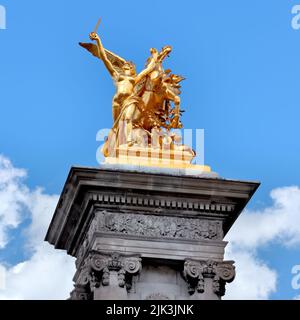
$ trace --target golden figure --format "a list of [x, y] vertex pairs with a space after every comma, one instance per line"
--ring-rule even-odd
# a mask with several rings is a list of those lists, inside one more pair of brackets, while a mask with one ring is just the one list
[[[145, 105], [145, 109], [156, 113], [160, 112], [162, 116], [162, 120], [165, 119], [160, 124], [160, 126], [170, 130], [172, 128], [181, 128], [182, 126], [179, 120], [180, 116], [180, 87], [179, 83], [185, 78], [170, 73], [170, 70], [164, 70], [162, 66], [162, 61], [173, 49], [169, 46], [165, 46], [160, 53], [154, 69], [148, 76], [144, 85], [145, 89], [142, 95], [142, 98]], [[171, 111], [170, 101], [174, 102], [174, 109]], [[168, 118], [172, 115], [172, 119]]]
[[[96, 57], [102, 60], [113, 80], [116, 87], [116, 92], [113, 98], [112, 107], [112, 114], [114, 123], [102, 150], [105, 156], [111, 161], [125, 157], [128, 163], [128, 154], [134, 154], [129, 162], [136, 162], [162, 165], [166, 161], [171, 159], [179, 167], [187, 167], [195, 155], [195, 153], [190, 147], [179, 144], [180, 138], [169, 130], [182, 128], [180, 104], [180, 83], [184, 78], [178, 75], [172, 74], [170, 70], [164, 70], [162, 63], [172, 50], [171, 46], [164, 46], [160, 52], [153, 48], [150, 49], [150, 56], [147, 60], [144, 70], [137, 74], [133, 63], [122, 58], [109, 50], [105, 49], [97, 32], [100, 20], [95, 29], [88, 37], [97, 44], [89, 43], [78, 43]], [[152, 152], [149, 161], [149, 150]]]
[[[103, 61], [106, 67], [114, 81], [116, 88], [116, 94], [114, 95], [112, 108], [113, 114], [114, 126], [117, 125], [118, 121], [122, 120], [126, 122], [126, 139], [127, 143], [132, 143], [130, 138], [133, 127], [133, 120], [137, 121], [141, 114], [139, 107], [142, 102], [140, 97], [134, 93], [134, 87], [149, 73], [154, 69], [158, 56], [158, 51], [152, 48], [150, 51], [152, 55], [148, 67], [138, 74], [136, 72], [134, 64], [123, 59], [112, 53], [105, 50], [100, 39], [100, 38], [96, 32], [89, 33], [91, 40], [95, 40], [97, 44], [95, 48], [92, 44], [85, 44], [81, 43], [82, 46], [86, 48]], [[115, 60], [119, 60], [118, 63], [113, 63], [111, 57], [112, 55]]]

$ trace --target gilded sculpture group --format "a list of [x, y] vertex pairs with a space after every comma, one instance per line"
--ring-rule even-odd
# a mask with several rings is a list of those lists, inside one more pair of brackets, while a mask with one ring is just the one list
[[97, 31], [100, 21], [95, 30], [88, 36], [96, 43], [81, 43], [79, 44], [95, 56], [102, 60], [113, 80], [115, 84], [116, 90], [112, 103], [113, 125], [102, 150], [106, 158], [117, 150], [121, 146], [126, 146], [127, 150], [131, 148], [155, 148], [161, 150], [166, 147], [170, 149], [187, 153], [191, 159], [196, 155], [190, 147], [180, 144], [180, 137], [173, 133], [171, 129], [179, 129], [183, 127], [180, 118], [182, 110], [180, 108], [180, 83], [184, 78], [178, 75], [172, 74], [170, 69], [165, 70], [162, 64], [165, 58], [169, 55], [172, 50], [171, 46], [164, 46], [160, 52], [152, 47], [150, 50], [150, 56], [146, 62], [145, 69], [139, 73], [136, 72], [135, 65], [131, 62], [124, 59], [104, 48], [101, 39], [97, 33]]

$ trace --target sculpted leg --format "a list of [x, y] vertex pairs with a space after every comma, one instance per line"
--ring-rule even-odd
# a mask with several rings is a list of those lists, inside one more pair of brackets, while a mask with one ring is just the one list
[[115, 122], [119, 116], [120, 112], [120, 104], [115, 101], [113, 101], [112, 108], [113, 121]]
[[124, 115], [125, 127], [126, 143], [129, 144], [133, 144], [134, 142], [132, 135], [133, 125], [133, 119], [134, 121], [137, 115], [137, 109], [135, 105], [136, 104], [132, 104], [127, 107], [127, 108]]

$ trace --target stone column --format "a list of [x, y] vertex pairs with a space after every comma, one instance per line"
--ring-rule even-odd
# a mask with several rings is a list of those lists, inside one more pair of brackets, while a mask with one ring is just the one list
[[141, 258], [134, 256], [129, 256], [121, 255], [118, 253], [112, 253], [110, 254], [93, 251], [88, 254], [87, 258], [82, 261], [74, 278], [74, 285], [75, 289], [71, 292], [71, 300], [87, 300], [91, 299], [96, 300], [125, 300], [128, 298], [127, 293], [131, 288], [132, 284], [132, 277], [137, 275], [141, 269]]
[[227, 261], [219, 262], [211, 260], [197, 260], [193, 260], [187, 259], [184, 264], [184, 277], [188, 284], [188, 291], [191, 295], [191, 299], [198, 299], [200, 300], [205, 299], [216, 300], [221, 298], [225, 293], [225, 284], [233, 281], [235, 276], [235, 268], [233, 265], [233, 261]]
[[221, 299], [225, 292], [225, 284], [234, 280], [235, 270], [232, 261], [224, 261], [224, 250], [227, 244], [224, 237], [231, 227], [257, 188], [260, 183], [254, 182], [230, 180], [213, 177], [191, 176], [179, 175], [176, 171], [172, 174], [137, 172], [121, 170], [86, 168], [72, 168], [69, 174], [47, 234], [46, 240], [58, 249], [63, 249], [76, 258], [76, 272], [74, 278], [74, 289], [71, 294], [71, 299], [93, 299], [97, 300], [112, 299], [168, 299], [172, 300], [193, 299]]

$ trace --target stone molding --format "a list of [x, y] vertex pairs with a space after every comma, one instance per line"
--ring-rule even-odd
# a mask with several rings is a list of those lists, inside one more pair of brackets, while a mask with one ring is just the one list
[[217, 178], [197, 177], [152, 173], [144, 173], [122, 170], [110, 170], [95, 168], [72, 167], [66, 181], [53, 217], [46, 236], [45, 240], [54, 245], [58, 249], [66, 250], [68, 254], [76, 257], [83, 241], [93, 215], [93, 210], [129, 211], [138, 213], [172, 215], [185, 216], [202, 216], [209, 219], [219, 219], [223, 221], [224, 236], [228, 231], [259, 185], [258, 182], [232, 180]]
[[99, 204], [116, 205], [120, 206], [125, 205], [137, 207], [150, 208], [158, 208], [165, 209], [198, 211], [202, 212], [217, 213], [224, 213], [233, 212], [235, 208], [234, 204], [219, 204], [200, 202], [194, 199], [190, 201], [183, 200], [170, 197], [169, 199], [161, 197], [157, 197], [142, 195], [132, 195], [101, 193], [90, 193], [85, 201], [93, 201], [99, 203]]

